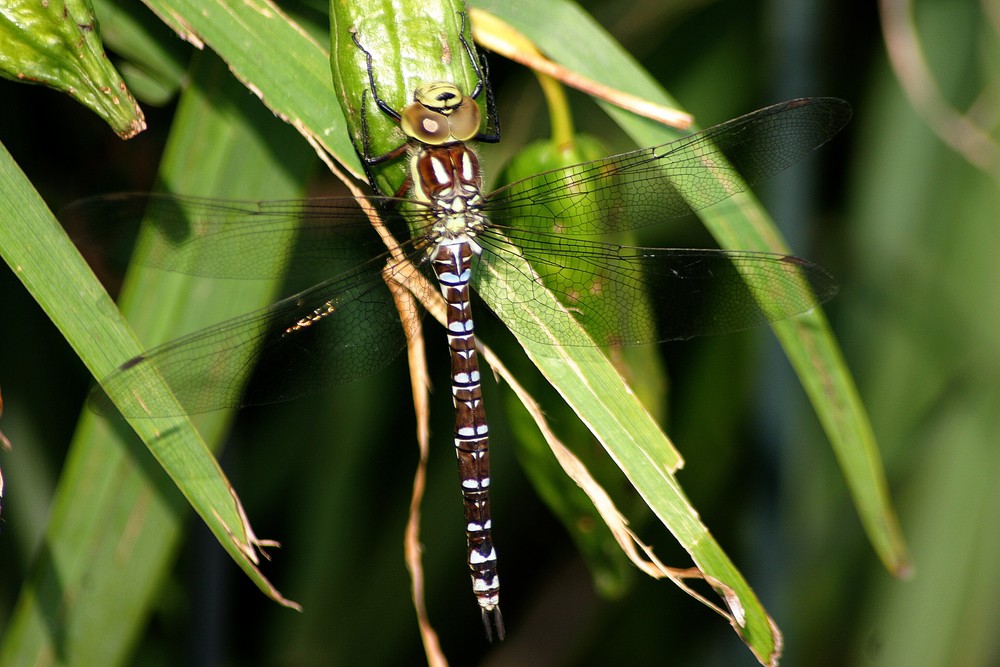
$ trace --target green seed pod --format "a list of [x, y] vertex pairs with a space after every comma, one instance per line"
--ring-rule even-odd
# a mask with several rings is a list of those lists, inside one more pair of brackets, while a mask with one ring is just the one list
[[98, 25], [89, 0], [7, 0], [0, 4], [0, 74], [9, 79], [45, 85], [68, 94], [100, 115], [122, 138], [129, 138], [146, 128], [142, 111], [107, 58], [101, 41]]

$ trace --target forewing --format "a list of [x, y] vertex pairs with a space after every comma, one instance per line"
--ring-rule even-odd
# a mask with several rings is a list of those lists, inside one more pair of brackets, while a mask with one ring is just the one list
[[498, 190], [489, 196], [484, 210], [494, 225], [530, 231], [578, 236], [592, 236], [635, 229], [693, 213], [725, 199], [785, 169], [830, 139], [851, 117], [848, 103], [832, 98], [810, 98], [776, 104], [669, 143], [534, 175]]
[[[248, 279], [294, 276], [328, 276], [348, 263], [355, 264], [385, 251], [356, 199], [349, 197], [257, 202], [200, 198], [158, 193], [121, 193], [80, 200], [69, 205], [59, 215], [79, 243], [124, 264], [129, 260], [141, 220], [150, 233], [144, 240], [148, 247], [141, 260], [144, 265], [180, 273], [212, 277]], [[393, 232], [406, 232], [398, 213], [398, 200], [373, 196], [369, 201]]]

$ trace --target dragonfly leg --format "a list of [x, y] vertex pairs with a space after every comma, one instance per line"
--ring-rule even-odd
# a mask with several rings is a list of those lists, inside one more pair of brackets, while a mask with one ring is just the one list
[[[408, 143], [404, 143], [382, 155], [374, 156], [369, 153], [369, 136], [366, 107], [365, 103], [367, 90], [362, 96], [361, 114], [362, 142], [362, 148], [359, 153], [366, 176], [370, 185], [378, 191], [372, 167], [377, 165], [400, 157], [407, 151]], [[404, 197], [410, 186], [410, 181], [408, 177], [401, 186], [395, 197]]]
[[374, 61], [372, 54], [362, 46], [358, 36], [357, 29], [351, 31], [352, 39], [361, 52], [365, 55], [366, 59], [367, 67], [366, 67], [369, 80], [369, 86], [376, 104], [382, 111], [391, 117], [398, 123], [401, 119], [401, 115], [386, 102], [379, 97], [375, 83], [373, 63]]
[[[494, 94], [488, 78], [488, 62], [484, 55], [475, 53], [465, 36], [467, 24], [467, 12], [458, 12], [462, 18], [462, 24], [459, 35], [460, 42], [464, 48], [477, 77], [477, 85], [469, 96], [477, 101], [484, 88], [487, 96], [487, 132], [477, 134], [473, 139], [488, 143], [497, 143], [500, 139], [500, 123]], [[492, 121], [492, 128], [488, 127]]]

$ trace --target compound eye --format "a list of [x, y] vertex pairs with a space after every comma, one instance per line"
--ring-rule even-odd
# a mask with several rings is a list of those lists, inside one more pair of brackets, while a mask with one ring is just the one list
[[466, 141], [475, 137], [479, 131], [481, 116], [480, 108], [474, 99], [468, 96], [464, 96], [460, 105], [449, 115], [450, 133], [456, 141]]
[[427, 108], [417, 101], [409, 105], [402, 111], [400, 125], [403, 131], [408, 136], [428, 145], [441, 145], [447, 142], [451, 135], [448, 117], [442, 114]]

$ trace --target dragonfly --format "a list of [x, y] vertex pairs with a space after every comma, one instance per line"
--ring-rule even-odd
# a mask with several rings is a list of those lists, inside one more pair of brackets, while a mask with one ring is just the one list
[[[421, 275], [437, 281], [446, 304], [453, 402], [456, 414], [454, 438], [465, 511], [469, 569], [488, 638], [504, 636], [489, 498], [489, 431], [482, 398], [470, 293], [479, 293], [516, 335], [548, 344], [551, 336], [574, 344], [608, 346], [667, 341], [737, 331], [806, 312], [836, 294], [836, 280], [820, 266], [795, 256], [740, 250], [633, 247], [612, 242], [614, 235], [684, 217], [720, 202], [794, 164], [833, 137], [850, 120], [850, 105], [836, 98], [803, 98], [776, 104], [664, 144], [536, 174], [484, 195], [478, 158], [467, 142], [492, 135], [480, 132], [477, 97], [483, 91], [481, 82], [469, 96], [445, 81], [419, 88], [403, 112], [393, 111], [377, 94], [373, 77], [368, 78], [376, 107], [401, 122], [407, 146], [380, 157], [361, 154], [367, 167], [409, 153], [411, 180], [408, 193], [280, 201], [241, 202], [150, 193], [108, 195], [76, 202], [65, 214], [113, 236], [144, 218], [157, 241], [142, 263], [178, 272], [228, 278], [272, 277], [262, 269], [275, 256], [289, 274], [332, 276], [271, 305], [160, 345], [126, 362], [99, 384], [127, 418], [192, 413], [283, 401], [373, 373], [390, 362], [406, 344], [399, 318], [419, 313], [400, 313], [387, 281], [408, 285]], [[138, 378], [154, 370], [173, 390], [168, 400], [133, 394]], [[395, 258], [361, 208], [370, 207], [399, 242]], [[447, 130], [436, 134], [413, 130], [412, 118], [445, 122]], [[490, 277], [507, 269], [521, 274], [518, 291]], [[112, 412], [109, 401], [98, 398], [97, 411]], [[546, 321], [548, 332], [540, 333], [537, 321]]]

